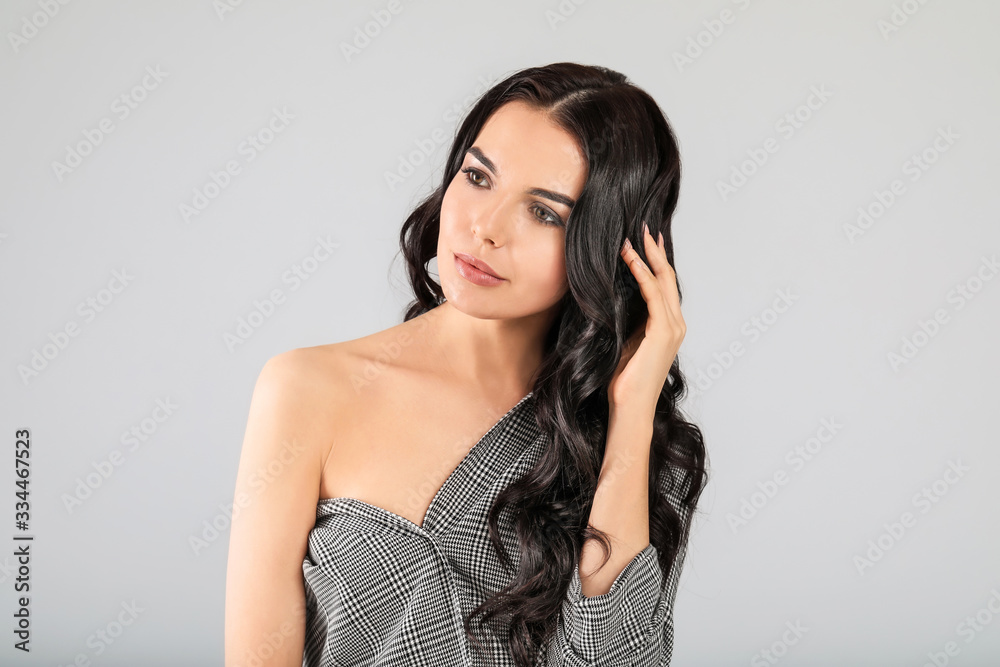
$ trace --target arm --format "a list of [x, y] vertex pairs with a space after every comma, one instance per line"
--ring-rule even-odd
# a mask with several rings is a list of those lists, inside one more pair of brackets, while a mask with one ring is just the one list
[[606, 447], [589, 519], [591, 525], [609, 534], [612, 552], [606, 565], [600, 566], [602, 554], [599, 544], [587, 540], [573, 574], [553, 641], [548, 646], [548, 665], [600, 667], [618, 665], [652, 667], [670, 664], [673, 634], [672, 609], [682, 554], [678, 555], [666, 582], [657, 562], [658, 551], [649, 541], [649, 457], [656, 404], [686, 331], [675, 274], [669, 262], [662, 233], [658, 244], [644, 223], [643, 240], [648, 266], [627, 238], [620, 253], [640, 288], [647, 307], [646, 321], [628, 339], [608, 387], [609, 420]]
[[611, 406], [606, 447], [588, 522], [594, 527], [608, 533], [611, 539], [612, 549], [610, 559], [601, 567], [604, 552], [596, 540], [589, 540], [583, 545], [577, 571], [581, 581], [582, 594], [589, 598], [607, 593], [626, 565], [649, 546], [649, 453], [652, 436], [653, 416], [635, 411], [617, 410]]
[[[671, 662], [673, 638], [673, 607], [684, 551], [679, 554], [665, 581], [658, 563], [658, 552], [648, 539], [648, 455], [652, 419], [626, 419], [620, 412], [609, 421], [608, 444], [590, 516], [590, 524], [607, 532], [612, 543], [612, 555], [603, 568], [594, 572], [604, 554], [596, 540], [587, 540], [573, 574], [556, 631], [547, 648], [547, 667], [637, 666], [664, 667]], [[677, 509], [681, 501], [668, 495]]]
[[227, 570], [225, 620], [225, 667], [292, 667], [302, 666], [305, 629], [305, 597], [302, 564], [306, 552], [308, 532], [314, 527], [324, 449], [321, 421], [309, 398], [324, 394], [309, 369], [307, 350], [292, 350], [269, 359], [260, 373], [252, 397], [236, 481]]

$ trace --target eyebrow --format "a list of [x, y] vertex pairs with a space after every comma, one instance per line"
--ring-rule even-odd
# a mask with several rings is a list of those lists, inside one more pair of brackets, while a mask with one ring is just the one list
[[[575, 200], [563, 194], [556, 192], [540, 188], [532, 188], [526, 191], [530, 195], [543, 197], [562, 204], [572, 209], [575, 207]], [[500, 177], [501, 173], [492, 160], [485, 155], [482, 150], [474, 145], [467, 150], [467, 154], [471, 154], [497, 176]]]

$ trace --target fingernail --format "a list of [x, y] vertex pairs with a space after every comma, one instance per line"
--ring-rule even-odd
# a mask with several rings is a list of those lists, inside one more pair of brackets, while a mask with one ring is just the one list
[[659, 232], [659, 244], [662, 245], [663, 245], [663, 237], [662, 232]]
[[631, 241], [627, 238], [626, 238], [624, 243], [622, 253], [626, 252], [632, 248]]
[[650, 234], [648, 227], [648, 224], [644, 221], [644, 231], [647, 235], [651, 236], [651, 232]]

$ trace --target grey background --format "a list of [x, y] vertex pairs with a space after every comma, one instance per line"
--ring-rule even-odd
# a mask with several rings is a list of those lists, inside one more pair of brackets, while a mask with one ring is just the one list
[[[922, 665], [955, 641], [949, 665], [1000, 665], [1000, 591], [996, 414], [1000, 283], [981, 261], [999, 256], [996, 180], [1000, 5], [988, 2], [596, 2], [421, 3], [403, 0], [387, 25], [349, 60], [341, 50], [389, 3], [245, 2], [222, 14], [212, 2], [15, 2], [0, 7], [3, 147], [0, 246], [3, 371], [0, 380], [5, 461], [0, 582], [5, 622], [0, 664], [64, 665], [82, 653], [96, 665], [222, 664], [227, 521], [250, 395], [262, 363], [283, 350], [360, 337], [399, 322], [408, 296], [396, 237], [407, 212], [438, 182], [457, 119], [490, 84], [523, 67], [568, 60], [617, 68], [655, 97], [678, 133], [684, 169], [674, 239], [688, 332], [679, 357], [689, 379], [708, 378], [683, 406], [705, 433], [712, 468], [676, 605], [675, 665]], [[31, 428], [31, 655], [14, 650], [14, 430]], [[286, 298], [248, 339], [231, 349], [224, 339], [275, 288]], [[778, 147], [741, 188], [724, 199], [717, 186], [772, 136]], [[190, 222], [179, 211], [231, 159], [242, 169]], [[107, 117], [115, 129], [61, 181], [54, 166]], [[847, 228], [897, 178], [906, 187], [884, 214], [851, 243]], [[242, 141], [266, 127], [276, 107], [295, 116], [251, 162], [238, 150]], [[296, 290], [281, 276], [312, 253], [319, 236], [340, 245]], [[949, 127], [957, 138], [915, 182], [903, 165]], [[908, 362], [894, 369], [889, 361], [940, 308], [948, 318]], [[843, 426], [799, 469], [785, 455], [817, 433], [824, 418]], [[133, 601], [143, 611], [100, 655], [92, 638]], [[166, 73], [124, 119], [111, 103], [142, 83], [147, 66]], [[80, 328], [36, 376], [20, 372], [71, 321]], [[117, 449], [121, 464], [75, 507], [64, 502]], [[951, 460], [969, 468], [932, 504], [915, 504], [914, 496], [941, 479]], [[775, 123], [796, 109], [807, 120], [788, 138]], [[891, 548], [861, 571], [856, 561], [880, 539]], [[915, 520], [897, 539], [884, 532], [908, 510]], [[149, 435], [132, 450], [121, 437], [144, 422]], [[89, 322], [78, 303], [113, 296]], [[122, 269], [133, 278], [119, 293], [101, 292]], [[165, 421], [151, 421], [158, 398], [178, 406]], [[733, 530], [742, 503], [757, 500], [757, 514]], [[414, 171], [391, 188], [385, 177], [409, 161]], [[701, 40], [702, 52], [680, 67], [674, 56]], [[214, 521], [223, 527], [199, 549], [191, 544]], [[783, 313], [768, 312], [781, 289], [793, 296]], [[804, 108], [813, 86], [831, 93], [824, 103]], [[753, 494], [784, 471], [772, 498]], [[979, 290], [959, 309], [956, 284]], [[738, 341], [744, 353], [727, 361], [724, 353]], [[981, 631], [961, 625], [979, 612]]]

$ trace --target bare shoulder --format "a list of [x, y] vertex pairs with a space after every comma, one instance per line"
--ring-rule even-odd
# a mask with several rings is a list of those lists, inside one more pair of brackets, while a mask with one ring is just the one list
[[255, 396], [259, 393], [273, 396], [271, 402], [281, 405], [285, 422], [294, 422], [298, 429], [308, 424], [321, 433], [334, 423], [338, 412], [347, 407], [344, 403], [349, 394], [344, 390], [349, 388], [346, 382], [350, 359], [349, 346], [345, 342], [290, 349], [268, 359], [261, 370], [255, 390]]
[[328, 407], [339, 404], [329, 399], [341, 384], [336, 346], [287, 350], [268, 359], [261, 370], [252, 394], [234, 492], [234, 505], [241, 509], [231, 517], [229, 561], [227, 565], [226, 640], [227, 665], [233, 656], [256, 650], [261, 636], [265, 637], [293, 621], [294, 630], [283, 648], [281, 664], [292, 664], [297, 657], [301, 659], [305, 625], [305, 606], [302, 564], [307, 552], [309, 531], [314, 527], [320, 490], [323, 457], [330, 448], [332, 416]]
[[363, 405], [390, 393], [398, 380], [420, 366], [420, 338], [427, 325], [426, 319], [416, 318], [359, 338], [338, 342], [288, 350], [268, 359], [258, 381], [297, 400], [300, 413], [296, 417], [311, 419], [331, 430], [337, 424], [348, 424], [356, 419]]
[[[386, 387], [392, 384], [378, 381], [391, 378], [399, 380], [404, 375], [419, 371], [424, 364], [423, 334], [428, 330], [429, 316], [421, 316], [358, 338], [336, 343], [307, 348], [300, 348], [289, 352], [299, 355], [299, 364], [309, 365], [330, 383], [329, 389], [340, 404], [347, 406], [350, 413], [354, 407], [350, 402], [365, 394], [372, 399], [381, 387]], [[321, 376], [317, 381], [325, 381]]]
[[345, 343], [334, 343], [319, 346], [296, 348], [282, 352], [268, 359], [261, 371], [261, 380], [285, 390], [307, 393], [306, 399], [314, 397], [314, 392], [320, 391], [324, 394], [335, 390], [341, 373], [344, 369]]

